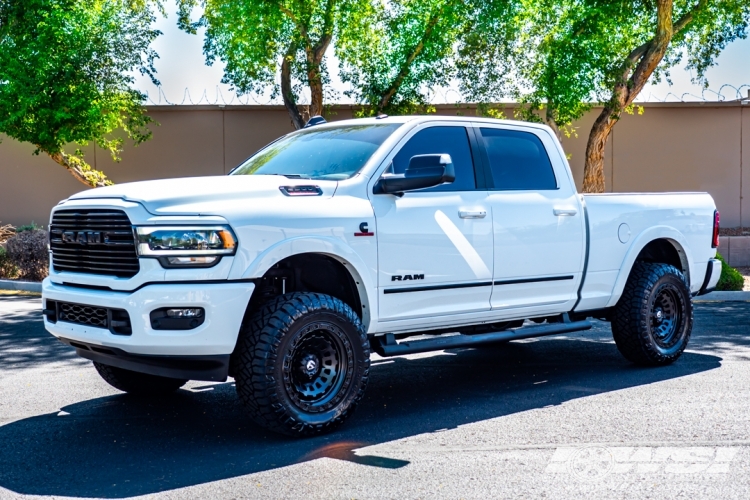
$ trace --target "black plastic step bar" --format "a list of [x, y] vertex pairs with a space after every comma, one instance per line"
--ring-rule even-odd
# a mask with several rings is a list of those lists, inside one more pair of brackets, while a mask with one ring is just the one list
[[391, 333], [373, 338], [371, 342], [372, 349], [381, 356], [385, 357], [427, 352], [463, 347], [473, 347], [484, 344], [561, 334], [592, 329], [592, 325], [588, 320], [578, 321], [570, 321], [565, 314], [565, 320], [561, 322], [512, 329], [482, 334], [469, 335], [461, 334], [402, 342], [397, 342], [395, 335]]

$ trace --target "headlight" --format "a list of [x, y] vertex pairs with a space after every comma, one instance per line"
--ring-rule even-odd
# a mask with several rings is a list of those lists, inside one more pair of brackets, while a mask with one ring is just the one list
[[[136, 227], [139, 255], [143, 256], [166, 257], [163, 261], [175, 266], [190, 265], [203, 265], [210, 264], [217, 260], [218, 256], [235, 254], [236, 248], [236, 237], [228, 226], [202, 227], [185, 227], [175, 226], [171, 227], [149, 226]], [[212, 258], [207, 256], [216, 256]]]

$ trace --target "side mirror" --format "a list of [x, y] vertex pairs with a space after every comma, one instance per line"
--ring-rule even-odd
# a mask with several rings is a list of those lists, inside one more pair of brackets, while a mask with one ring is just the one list
[[406, 191], [416, 190], [453, 182], [455, 178], [455, 170], [450, 154], [428, 154], [424, 155], [416, 155], [412, 157], [404, 174], [384, 174], [374, 187], [374, 194], [401, 194]]

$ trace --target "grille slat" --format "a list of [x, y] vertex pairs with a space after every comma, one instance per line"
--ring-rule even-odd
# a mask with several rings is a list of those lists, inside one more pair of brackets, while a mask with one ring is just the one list
[[52, 265], [57, 272], [70, 272], [131, 277], [138, 273], [140, 268], [132, 225], [125, 212], [119, 211], [96, 209], [78, 210], [58, 210], [53, 215], [50, 227], [50, 247], [52, 254]]

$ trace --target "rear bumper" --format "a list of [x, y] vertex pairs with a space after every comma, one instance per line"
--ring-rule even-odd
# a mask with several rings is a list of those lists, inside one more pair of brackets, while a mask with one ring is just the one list
[[722, 267], [721, 261], [717, 259], [710, 259], [708, 262], [706, 272], [703, 283], [700, 290], [696, 295], [704, 295], [714, 290], [720, 278]]
[[[43, 283], [42, 297], [44, 305], [49, 300], [127, 311], [133, 332], [127, 335], [117, 334], [107, 328], [62, 321], [53, 322], [46, 316], [44, 320], [45, 328], [53, 335], [59, 338], [84, 344], [119, 350], [126, 354], [140, 356], [193, 357], [229, 355], [233, 351], [244, 314], [255, 286], [252, 282], [227, 281], [222, 283], [152, 284], [131, 293], [88, 289], [52, 283], [48, 278]], [[152, 328], [150, 315], [153, 310], [164, 308], [189, 307], [204, 308], [206, 320], [198, 327], [188, 330], [156, 330]], [[84, 355], [85, 350], [78, 353], [89, 358], [94, 354]]]

